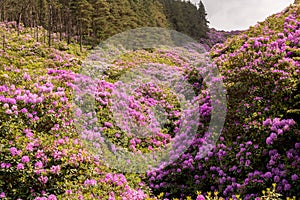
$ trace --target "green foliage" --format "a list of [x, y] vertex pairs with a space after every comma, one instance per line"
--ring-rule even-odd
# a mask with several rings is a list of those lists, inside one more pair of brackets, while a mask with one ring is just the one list
[[[122, 184], [110, 179], [106, 180], [108, 175], [113, 176], [118, 176], [89, 151], [79, 138], [79, 130], [73, 121], [73, 109], [72, 105], [73, 93], [72, 84], [75, 73], [80, 69], [81, 59], [85, 56], [85, 52], [80, 53], [78, 45], [68, 45], [64, 42], [57, 42], [50, 48], [45, 44], [37, 42], [30, 34], [30, 29], [22, 27], [17, 30], [14, 23], [0, 24], [0, 34], [6, 34], [5, 51], [0, 49], [0, 82], [1, 88], [11, 88], [7, 91], [1, 91], [0, 114], [0, 158], [1, 162], [0, 175], [0, 193], [4, 192], [7, 199], [33, 199], [37, 197], [55, 195], [57, 199], [92, 199], [99, 198], [108, 199], [111, 191], [118, 197], [125, 193], [129, 197], [135, 192], [131, 188], [141, 188], [145, 191], [150, 192], [146, 185], [140, 185], [142, 177], [135, 175], [126, 175], [130, 181], [128, 183], [125, 176]], [[3, 98], [16, 99], [15, 103], [3, 103]], [[26, 102], [19, 99], [21, 95], [30, 100]], [[37, 98], [42, 102], [36, 102], [32, 100]], [[15, 113], [7, 113], [11, 108]], [[64, 51], [57, 50], [64, 49]]]
[[[81, 45], [86, 44], [96, 46], [102, 41], [114, 35], [124, 31], [140, 27], [157, 27], [172, 28], [188, 35], [196, 39], [205, 36], [208, 30], [205, 9], [202, 3], [198, 10], [196, 6], [189, 2], [170, 0], [167, 2], [160, 0], [101, 0], [52, 0], [48, 1], [44, 0], [28, 0], [20, 2], [13, 0], [5, 0], [0, 6], [1, 16], [0, 21], [16, 21], [18, 25], [22, 23], [27, 27], [30, 27], [32, 32], [38, 40], [48, 40], [49, 45], [52, 45], [51, 40], [51, 33], [59, 33], [59, 40], [66, 39], [68, 43], [77, 42]], [[38, 33], [39, 26], [46, 28], [49, 32], [42, 37]]]
[[184, 33], [197, 40], [206, 37], [206, 33], [208, 32], [208, 22], [206, 18], [206, 12], [204, 6], [201, 1], [199, 4], [199, 8], [198, 8], [193, 4], [189, 1], [182, 1], [164, 0], [160, 0], [164, 7], [164, 12], [167, 18], [170, 27], [177, 31]]

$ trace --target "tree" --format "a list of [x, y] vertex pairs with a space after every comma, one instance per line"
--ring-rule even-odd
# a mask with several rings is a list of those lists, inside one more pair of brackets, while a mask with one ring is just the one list
[[141, 27], [166, 27], [167, 25], [167, 20], [165, 14], [164, 16], [163, 6], [159, 1], [155, 0], [151, 1], [147, 0], [130, 0], [131, 6], [135, 13], [136, 13], [138, 20], [138, 26]]
[[84, 42], [94, 45], [101, 41], [106, 39], [111, 36], [121, 32], [139, 27], [168, 27], [188, 35], [196, 39], [200, 37], [204, 37], [208, 29], [204, 5], [200, 1], [198, 11], [196, 6], [191, 3], [180, 0], [21, 0], [0, 0], [0, 21], [16, 21], [18, 28], [21, 22], [27, 27], [32, 27], [37, 40], [39, 40], [39, 36], [38, 25], [46, 29], [44, 33], [44, 41], [45, 43], [48, 35], [48, 43], [51, 47], [52, 33], [58, 33], [61, 41], [66, 34], [68, 45], [74, 38], [80, 43], [81, 49]]
[[110, 16], [110, 9], [109, 5], [106, 0], [93, 0], [92, 3], [94, 11], [92, 15], [92, 26], [94, 41], [94, 45], [98, 45], [97, 44], [99, 41], [107, 39], [109, 37], [108, 32], [107, 34], [110, 25], [107, 23]]
[[205, 7], [202, 1], [199, 2], [198, 11], [199, 21], [201, 22], [200, 27], [201, 25], [201, 29], [200, 36], [202, 37], [206, 37], [206, 33], [208, 32], [208, 25], [209, 21], [207, 19], [207, 14], [205, 8]]
[[82, 52], [83, 40], [83, 36], [85, 35], [89, 35], [91, 31], [92, 18], [93, 8], [91, 4], [86, 0], [73, 0], [70, 6], [76, 19], [77, 25], [76, 23], [77, 31], [77, 32], [79, 36], [80, 49]]
[[137, 15], [132, 8], [130, 2], [127, 0], [109, 0], [110, 14], [111, 14], [109, 18], [108, 18], [110, 26], [109, 33], [109, 35], [112, 35], [123, 32], [123, 31], [135, 28], [139, 27], [138, 26], [138, 20]]
[[50, 48], [51, 44], [51, 40], [52, 28], [52, 14], [53, 8], [52, 1], [50, 0], [48, 2], [48, 44]]
[[6, 21], [7, 20], [6, 15], [7, 11], [6, 13], [7, 8], [8, 0], [2, 0], [1, 4], [0, 5], [0, 20], [2, 21]]
[[207, 25], [208, 21], [206, 19], [206, 12], [203, 4], [200, 0], [199, 7], [197, 10], [197, 6], [193, 5], [190, 1], [184, 1], [164, 0], [160, 0], [163, 6], [164, 10], [164, 14], [166, 15], [168, 22], [169, 27], [175, 30], [186, 34], [193, 38], [198, 40], [199, 39], [206, 36], [206, 32], [208, 31], [208, 27]]

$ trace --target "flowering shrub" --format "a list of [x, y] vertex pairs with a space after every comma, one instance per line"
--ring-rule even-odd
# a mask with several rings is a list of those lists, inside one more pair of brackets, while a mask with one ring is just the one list
[[[76, 76], [75, 72], [80, 68], [78, 60], [75, 56], [66, 52], [61, 52], [54, 48], [47, 48], [45, 44], [37, 42], [28, 34], [28, 29], [22, 28], [19, 36], [12, 23], [0, 23], [0, 34], [6, 34], [5, 49], [0, 50], [0, 130], [1, 141], [0, 150], [0, 199], [46, 199], [50, 200], [59, 199], [83, 199], [110, 198], [114, 195], [125, 197], [122, 199], [142, 199], [147, 197], [145, 186], [139, 186], [140, 179], [136, 176], [132, 176], [129, 184], [123, 175], [118, 175], [105, 167], [102, 161], [88, 152], [79, 137], [73, 118], [73, 95], [74, 81]], [[136, 187], [143, 188], [144, 191], [132, 189]]]
[[[179, 198], [184, 199], [231, 199], [259, 199], [266, 185], [277, 184], [273, 191], [267, 191], [261, 198], [279, 193], [284, 197], [293, 196], [300, 197], [300, 178], [299, 83], [299, 45], [299, 5], [293, 5], [283, 12], [272, 17], [243, 33], [215, 46], [211, 52], [211, 56], [221, 72], [223, 77], [207, 80], [210, 84], [223, 80], [226, 85], [228, 105], [222, 111], [228, 113], [222, 135], [216, 146], [204, 144], [211, 139], [207, 132], [212, 112], [220, 112], [213, 110], [215, 91], [209, 90], [202, 74], [209, 74], [209, 62], [193, 66], [193, 57], [184, 57], [176, 49], [170, 50], [129, 51], [117, 58], [105, 71], [95, 85], [90, 85], [89, 79], [82, 74], [78, 76], [82, 58], [77, 46], [68, 46], [62, 41], [52, 48], [48, 48], [42, 43], [36, 42], [27, 29], [21, 27], [19, 36], [14, 22], [0, 23], [0, 34], [6, 35], [4, 49], [0, 49], [0, 131], [1, 140], [0, 151], [0, 199], [149, 199], [152, 194], [165, 199]], [[107, 151], [118, 152], [120, 147], [138, 155], [164, 149], [170, 142], [174, 142], [174, 146], [169, 155], [173, 162], [165, 162], [145, 174], [121, 173], [108, 167], [108, 163], [118, 161], [115, 155], [106, 155]], [[165, 85], [154, 81], [145, 83], [139, 82], [139, 88], [133, 83], [126, 85], [136, 89], [129, 95], [118, 80], [126, 75], [132, 76], [155, 73], [172, 81], [171, 70], [182, 73], [186, 82], [190, 84], [192, 90], [187, 90], [185, 94], [193, 93], [190, 104], [197, 107], [184, 111], [180, 99]], [[81, 81], [85, 89], [97, 89], [91, 94], [96, 106], [94, 111], [89, 112], [89, 104], [80, 105], [86, 110], [78, 109], [73, 103], [82, 101], [81, 97], [76, 98], [73, 91], [79, 91], [75, 81]], [[127, 160], [120, 166], [127, 170], [131, 160]], [[135, 74], [136, 66], [145, 66], [139, 74]], [[211, 37], [214, 41], [222, 41], [222, 35], [215, 38]], [[197, 193], [197, 191], [216, 191], [213, 197], [210, 192]], [[101, 144], [109, 147], [106, 149], [97, 148]], [[157, 113], [152, 112], [153, 107], [159, 108]], [[89, 59], [97, 61], [99, 58], [93, 56]], [[187, 120], [181, 120], [181, 116], [188, 116]], [[145, 164], [136, 162], [138, 168]], [[157, 73], [156, 68], [165, 69]], [[179, 91], [182, 85], [175, 85]], [[207, 155], [203, 159], [203, 153], [208, 151]], [[138, 125], [134, 127], [128, 125], [133, 123]], [[200, 120], [194, 120], [200, 114]], [[119, 104], [112, 104], [117, 99]], [[190, 139], [191, 131], [194, 137]], [[175, 136], [179, 132], [183, 134]]]
[[158, 168], [148, 172], [149, 184], [157, 195], [163, 191], [166, 198], [193, 196], [197, 190], [206, 191], [217, 190], [227, 199], [235, 194], [240, 194], [242, 199], [253, 199], [259, 196], [260, 191], [264, 189], [265, 185], [269, 185], [273, 182], [277, 183], [276, 192], [280, 192], [284, 196], [295, 196], [300, 197], [299, 178], [300, 148], [299, 114], [296, 108], [299, 103], [299, 72], [300, 66], [299, 59], [299, 24], [299, 5], [293, 5], [281, 13], [268, 18], [265, 22], [261, 23], [245, 32], [228, 40], [223, 44], [216, 45], [211, 51], [211, 55], [222, 73], [228, 94], [228, 112], [223, 133], [216, 147], [204, 159], [198, 160], [197, 155], [203, 139], [200, 133], [190, 149], [174, 163], [167, 167]]
[[204, 48], [209, 51], [213, 46], [219, 43], [223, 43], [229, 38], [239, 34], [243, 32], [241, 31], [220, 31], [213, 28], [211, 28], [207, 33], [207, 38], [202, 38], [200, 39], [200, 43], [203, 44]]

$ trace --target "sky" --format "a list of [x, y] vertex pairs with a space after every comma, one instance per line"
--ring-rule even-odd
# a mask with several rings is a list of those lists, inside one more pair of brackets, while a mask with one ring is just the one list
[[[280, 12], [289, 5], [295, 1], [293, 0], [202, 0], [202, 1], [205, 6], [207, 14], [207, 18], [210, 23], [209, 26], [218, 30], [224, 30], [228, 31], [233, 30], [244, 30], [256, 24], [257, 22], [264, 21], [265, 18], [273, 14]], [[198, 3], [200, 0], [191, 0], [191, 2]]]

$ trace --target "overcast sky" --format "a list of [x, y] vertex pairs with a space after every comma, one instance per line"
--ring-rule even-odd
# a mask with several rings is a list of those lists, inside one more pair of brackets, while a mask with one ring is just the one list
[[[250, 26], [255, 25], [259, 21], [263, 21], [267, 17], [273, 14], [277, 13], [281, 11], [289, 5], [295, 1], [293, 0], [202, 0], [205, 6], [207, 13], [207, 17], [210, 22], [210, 26], [219, 30], [242, 30], [246, 29]], [[192, 0], [190, 1], [198, 4], [199, 0]]]

